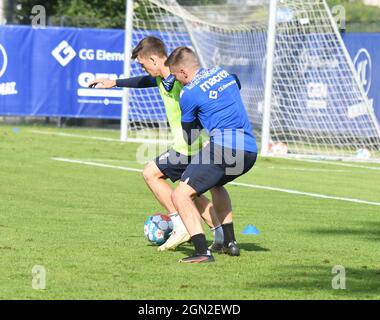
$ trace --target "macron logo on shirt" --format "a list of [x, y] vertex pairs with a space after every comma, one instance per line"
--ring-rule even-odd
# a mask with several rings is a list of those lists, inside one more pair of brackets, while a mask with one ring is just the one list
[[216, 84], [229, 76], [229, 74], [227, 71], [223, 70], [222, 70], [214, 76], [212, 77], [211, 77], [201, 84], [200, 87], [201, 88], [203, 92], [205, 92], [210, 89], [210, 88]]

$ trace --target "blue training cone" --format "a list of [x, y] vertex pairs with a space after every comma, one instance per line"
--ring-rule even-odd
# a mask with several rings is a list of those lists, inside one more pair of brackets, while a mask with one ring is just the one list
[[11, 129], [13, 130], [12, 131], [15, 133], [19, 133], [20, 129], [20, 128], [15, 127]]
[[247, 234], [252, 234], [256, 235], [260, 234], [260, 232], [256, 227], [252, 225], [249, 225], [244, 228], [244, 230], [240, 233], [244, 234], [249, 235]]

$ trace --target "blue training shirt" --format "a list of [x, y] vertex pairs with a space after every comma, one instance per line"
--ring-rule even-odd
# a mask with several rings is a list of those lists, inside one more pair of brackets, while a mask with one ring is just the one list
[[180, 94], [181, 121], [185, 123], [190, 123], [198, 119], [210, 137], [210, 141], [229, 148], [243, 150], [251, 152], [257, 152], [257, 145], [240, 93], [236, 79], [226, 71], [218, 66], [208, 70], [202, 68], [198, 72], [195, 78], [183, 88]]

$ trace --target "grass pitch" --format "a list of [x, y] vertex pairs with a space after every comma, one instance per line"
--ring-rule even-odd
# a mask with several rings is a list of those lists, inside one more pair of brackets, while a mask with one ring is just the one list
[[[11, 126], [1, 125], [0, 133], [0, 299], [380, 299], [380, 164], [354, 164], [350, 167], [334, 163], [319, 163], [267, 158], [259, 158], [253, 170], [236, 181], [254, 186], [227, 185], [233, 202], [236, 235], [242, 251], [240, 257], [216, 255], [216, 262], [211, 264], [184, 265], [176, 262], [194, 249], [185, 244], [173, 252], [156, 252], [157, 247], [149, 245], [143, 234], [143, 225], [147, 215], [163, 211], [146, 186], [139, 172], [122, 170], [122, 167], [141, 169], [144, 165], [136, 162], [136, 154], [140, 145], [56, 134], [74, 134], [118, 139], [118, 132], [101, 130], [41, 128], [22, 126], [19, 131]], [[43, 291], [32, 288], [32, 267], [42, 265], [46, 271], [46, 287]], [[338, 265], [344, 266], [346, 272], [345, 289], [333, 289], [332, 284], [335, 275], [331, 270]], [[260, 230], [260, 235], [244, 235], [240, 233], [250, 223]], [[57, 161], [51, 158], [73, 159], [92, 163], [86, 164]], [[370, 203], [355, 203], [353, 199], [367, 201]], [[49, 133], [45, 134], [31, 132], [36, 129]], [[270, 187], [278, 189], [258, 189], [258, 187]], [[207, 231], [206, 235], [211, 242], [211, 234]], [[304, 194], [289, 193], [295, 190]]]

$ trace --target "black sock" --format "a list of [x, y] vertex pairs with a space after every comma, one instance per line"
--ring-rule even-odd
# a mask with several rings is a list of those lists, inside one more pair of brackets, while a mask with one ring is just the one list
[[226, 224], [222, 224], [223, 231], [224, 235], [224, 246], [227, 247], [230, 242], [236, 241], [234, 232], [233, 223], [230, 223]]
[[201, 233], [199, 234], [197, 234], [191, 237], [191, 239], [193, 243], [195, 248], [196, 254], [203, 255], [207, 255], [208, 248], [206, 240], [205, 234]]

